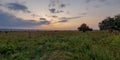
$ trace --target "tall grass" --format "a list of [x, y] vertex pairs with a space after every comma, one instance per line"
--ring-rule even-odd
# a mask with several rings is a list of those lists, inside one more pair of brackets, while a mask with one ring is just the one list
[[120, 60], [120, 33], [112, 33], [96, 31], [83, 33], [82, 32], [72, 31], [74, 32], [69, 32], [65, 31], [67, 32], [7, 32], [9, 33], [0, 32], [0, 60]]

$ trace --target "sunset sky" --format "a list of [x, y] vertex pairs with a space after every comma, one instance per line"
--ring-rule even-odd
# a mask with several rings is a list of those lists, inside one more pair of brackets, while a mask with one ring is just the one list
[[33, 29], [50, 30], [76, 30], [78, 26], [79, 26], [83, 23], [85, 23], [90, 26], [90, 27], [94, 29], [98, 29], [98, 23], [104, 19], [109, 16], [113, 16], [119, 14], [120, 14], [120, 0], [0, 0], [0, 29]]

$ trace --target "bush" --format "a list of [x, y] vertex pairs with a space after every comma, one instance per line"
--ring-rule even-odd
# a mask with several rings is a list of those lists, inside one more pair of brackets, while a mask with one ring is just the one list
[[78, 30], [81, 31], [85, 32], [88, 31], [92, 31], [93, 29], [88, 27], [87, 24], [83, 23], [79, 28], [78, 26]]

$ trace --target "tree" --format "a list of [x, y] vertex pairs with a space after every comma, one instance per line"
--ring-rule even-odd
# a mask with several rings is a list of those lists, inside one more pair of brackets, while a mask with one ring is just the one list
[[85, 32], [88, 31], [92, 31], [93, 29], [88, 27], [87, 24], [83, 23], [79, 28], [78, 26], [78, 30], [81, 31]]
[[120, 31], [120, 14], [118, 15], [117, 15], [114, 17], [115, 21], [116, 19], [115, 24], [117, 28], [115, 29]]
[[105, 19], [101, 22], [100, 21], [99, 26], [100, 30], [110, 30], [111, 31], [116, 30], [120, 30], [120, 15], [117, 15], [113, 17], [109, 17]]
[[111, 29], [115, 27], [115, 22], [114, 18], [109, 17], [105, 19], [100, 23], [99, 24], [100, 30], [106, 30]]

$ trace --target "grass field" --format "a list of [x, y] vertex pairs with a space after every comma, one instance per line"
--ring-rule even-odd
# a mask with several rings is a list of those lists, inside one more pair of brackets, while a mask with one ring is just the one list
[[83, 32], [72, 31], [74, 32], [69, 32], [65, 31], [67, 32], [0, 32], [0, 60], [120, 60], [120, 33], [116, 33], [102, 32], [98, 31], [82, 33]]

